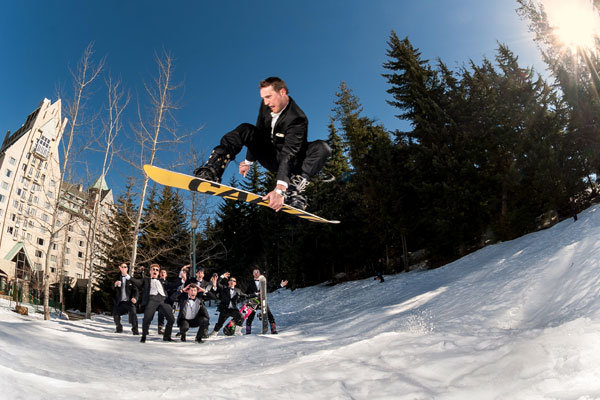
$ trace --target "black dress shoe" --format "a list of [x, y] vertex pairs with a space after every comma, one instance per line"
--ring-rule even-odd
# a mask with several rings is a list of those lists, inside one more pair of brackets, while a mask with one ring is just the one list
[[162, 339], [164, 340], [162, 341], [169, 342], [173, 342], [174, 340], [170, 337], [166, 337]]
[[141, 337], [140, 341], [141, 343], [145, 343], [146, 341], [146, 335], [143, 334]]
[[201, 344], [205, 342], [201, 339], [203, 338], [196, 338], [195, 341], [195, 343]]
[[123, 332], [123, 328], [121, 325], [120, 327], [116, 327], [116, 329], [115, 333], [121, 333]]
[[187, 335], [183, 334], [181, 336], [181, 342], [186, 342], [186, 336]]
[[135, 335], [139, 335], [139, 333], [138, 329], [134, 329], [133, 331], [132, 329], [132, 334]]

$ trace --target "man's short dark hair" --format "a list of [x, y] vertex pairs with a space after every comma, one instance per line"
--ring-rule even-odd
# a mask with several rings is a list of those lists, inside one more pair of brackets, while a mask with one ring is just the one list
[[197, 267], [196, 269], [196, 273], [200, 272], [204, 272], [204, 268], [202, 267]]
[[289, 89], [288, 89], [286, 84], [281, 78], [277, 77], [268, 77], [260, 82], [259, 85], [260, 88], [264, 88], [267, 87], [272, 86], [275, 91], [278, 92], [282, 89], [285, 89], [287, 94], [289, 94]]
[[194, 283], [192, 283], [189, 285], [189, 289], [195, 289], [193, 288], [197, 289], [200, 287], [198, 286]]

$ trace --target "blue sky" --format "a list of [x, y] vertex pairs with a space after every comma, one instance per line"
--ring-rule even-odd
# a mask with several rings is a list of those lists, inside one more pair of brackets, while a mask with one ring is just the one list
[[[345, 81], [360, 99], [365, 115], [378, 119], [388, 130], [405, 129], [406, 125], [394, 117], [396, 111], [385, 102], [391, 98], [385, 92], [388, 87], [383, 77], [387, 38], [393, 29], [401, 38], [405, 36], [432, 62], [438, 57], [454, 69], [473, 59], [478, 63], [484, 55], [492, 59], [498, 41], [505, 43], [519, 56], [522, 65], [533, 66], [542, 74], [545, 68], [526, 25], [515, 12], [517, 2], [509, 0], [425, 0], [418, 2], [397, 0], [209, 1], [20, 1], [3, 2], [0, 8], [0, 49], [2, 56], [0, 71], [0, 129], [16, 131], [44, 97], [56, 100], [57, 88], [70, 86], [69, 67], [73, 67], [88, 43], [93, 42], [97, 57], [106, 56], [106, 71], [121, 78], [133, 97], [129, 121], [135, 122], [136, 97], [144, 103], [143, 82], [150, 82], [156, 70], [154, 53], [167, 49], [175, 58], [175, 81], [182, 83], [180, 109], [175, 114], [181, 132], [202, 128], [193, 138], [193, 149], [206, 153], [216, 144], [221, 135], [243, 122], [255, 122], [260, 100], [257, 85], [261, 79], [273, 75], [283, 77], [290, 89], [290, 93], [309, 118], [309, 139], [325, 138], [335, 95], [341, 81]], [[119, 193], [125, 176], [132, 173], [125, 166], [114, 170], [106, 180]], [[102, 79], [97, 84], [91, 106], [100, 109], [104, 91]], [[179, 157], [177, 151], [163, 156], [165, 160]], [[230, 166], [229, 174], [238, 169]], [[92, 170], [100, 165], [89, 165]]]

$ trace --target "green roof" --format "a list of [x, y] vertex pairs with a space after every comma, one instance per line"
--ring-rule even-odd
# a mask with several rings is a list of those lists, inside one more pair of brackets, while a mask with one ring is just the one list
[[19, 252], [22, 248], [24, 253], [30, 264], [31, 266], [30, 258], [24, 246], [24, 242], [17, 242], [14, 247], [10, 250], [4, 258], [6, 260], [11, 261], [18, 252]]
[[90, 189], [98, 189], [104, 191], [105, 191], [109, 190], [103, 175], [102, 175], [91, 185]]

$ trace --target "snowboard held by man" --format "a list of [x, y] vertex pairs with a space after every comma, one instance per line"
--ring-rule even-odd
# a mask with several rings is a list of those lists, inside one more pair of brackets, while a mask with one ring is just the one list
[[247, 148], [246, 159], [239, 164], [239, 171], [245, 178], [253, 163], [257, 161], [266, 169], [276, 174], [277, 182], [275, 188], [264, 196], [262, 200], [269, 201], [269, 207], [277, 211], [285, 204], [303, 210], [308, 206], [304, 192], [311, 179], [320, 172], [331, 152], [328, 144], [322, 140], [308, 142], [308, 120], [305, 114], [289, 95], [289, 91], [284, 81], [277, 77], [269, 77], [259, 83], [260, 95], [262, 99], [256, 124], [243, 123], [222, 137], [219, 145], [215, 147], [205, 164], [193, 171], [197, 177], [219, 183], [227, 166], [243, 148]]

